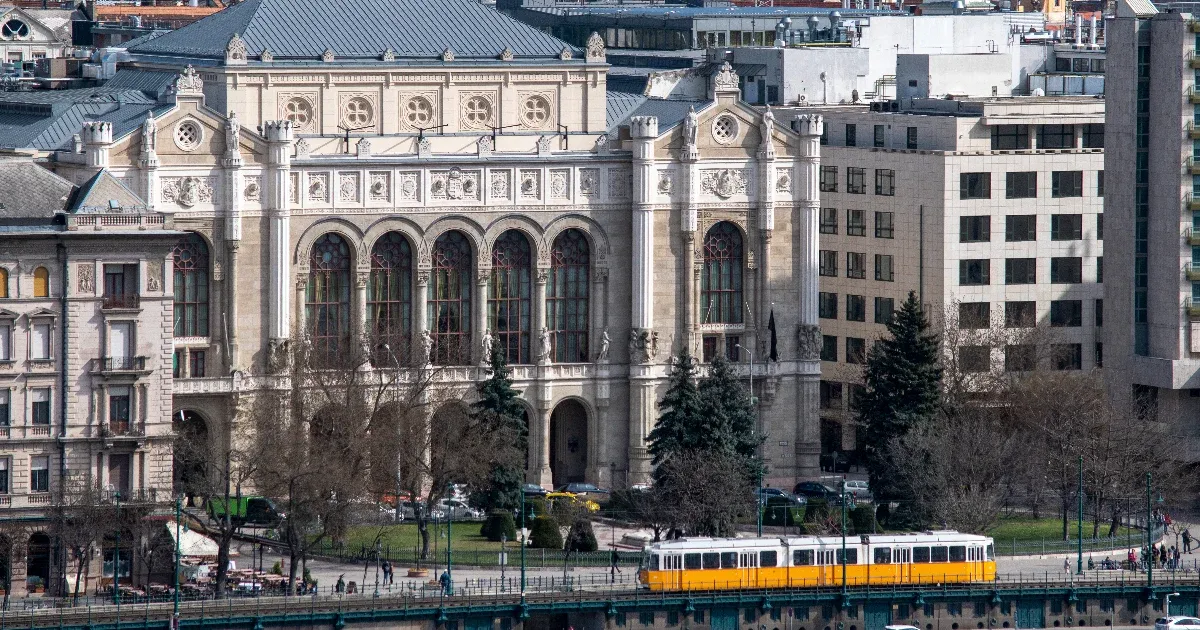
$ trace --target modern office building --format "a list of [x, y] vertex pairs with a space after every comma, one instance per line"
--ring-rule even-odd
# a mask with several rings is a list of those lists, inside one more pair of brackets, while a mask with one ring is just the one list
[[884, 332], [886, 321], [911, 290], [916, 293], [934, 320], [964, 330], [965, 343], [978, 343], [985, 330], [996, 329], [1037, 341], [1006, 347], [967, 346], [953, 349], [958, 366], [966, 372], [1024, 371], [1037, 364], [1054, 369], [1089, 370], [1104, 364], [1105, 353], [1099, 333], [1104, 323], [1103, 287], [1104, 101], [1086, 97], [914, 100], [906, 110], [893, 105], [817, 108], [826, 121], [819, 187], [821, 196], [819, 269], [822, 346], [821, 418], [823, 452], [855, 450], [853, 415], [866, 349]]

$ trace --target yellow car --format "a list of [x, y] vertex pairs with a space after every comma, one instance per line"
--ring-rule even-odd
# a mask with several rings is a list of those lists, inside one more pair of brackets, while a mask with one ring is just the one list
[[568, 492], [549, 492], [544, 496], [549, 501], [559, 498], [564, 498], [568, 499], [574, 504], [583, 506], [588, 512], [598, 512], [600, 508], [599, 504], [594, 501], [586, 499], [581, 499], [577, 494]]

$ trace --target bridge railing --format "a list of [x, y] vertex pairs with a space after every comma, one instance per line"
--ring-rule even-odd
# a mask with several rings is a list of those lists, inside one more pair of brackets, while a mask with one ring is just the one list
[[[1075, 553], [1079, 546], [1079, 539], [1047, 539], [1035, 540], [995, 539], [995, 549], [998, 556], [1019, 556]], [[1125, 534], [1111, 537], [1089, 538], [1083, 539], [1083, 552], [1088, 553], [1120, 553], [1120, 557], [1113, 560], [1124, 560], [1127, 552], [1131, 549], [1137, 551], [1145, 546], [1145, 532], [1127, 529]], [[1157, 525], [1152, 532], [1152, 539], [1158, 541], [1165, 535], [1165, 528]]]

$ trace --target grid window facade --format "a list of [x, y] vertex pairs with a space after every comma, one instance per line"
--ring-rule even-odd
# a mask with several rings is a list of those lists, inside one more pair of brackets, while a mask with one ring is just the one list
[[821, 192], [838, 192], [838, 167], [830, 165], [821, 165], [819, 175], [819, 184]]
[[1005, 372], [1021, 372], [1032, 371], [1036, 366], [1036, 347], [1031, 344], [1010, 344], [1005, 347]]
[[884, 147], [886, 143], [886, 130], [884, 125], [874, 125], [873, 132], [873, 147]]
[[866, 352], [866, 339], [847, 337], [845, 341], [846, 345], [845, 355], [847, 364], [861, 364], [865, 362]]
[[914, 150], [918, 149], [918, 127], [908, 127], [906, 131], [906, 148], [910, 150]]
[[1082, 258], [1078, 257], [1052, 257], [1050, 268], [1051, 283], [1062, 284], [1077, 284], [1082, 282]]
[[986, 285], [990, 284], [990, 260], [986, 259], [975, 259], [971, 260], [960, 260], [959, 265], [960, 285], [966, 286], [977, 285]]
[[960, 242], [966, 243], [973, 242], [986, 242], [990, 241], [990, 230], [991, 216], [983, 215], [985, 216], [966, 216], [960, 217]]
[[1051, 344], [1051, 358], [1053, 370], [1078, 370], [1082, 369], [1082, 344], [1074, 343], [1069, 343], [1065, 344]]
[[1036, 283], [1036, 258], [1010, 258], [1005, 260], [1005, 281], [1008, 285], [1031, 284]]
[[819, 299], [818, 303], [819, 309], [819, 317], [823, 319], [837, 319], [838, 303], [838, 294], [829, 292], [819, 292]]
[[1058, 198], [1083, 197], [1083, 171], [1054, 171], [1052, 174], [1052, 198]]
[[846, 297], [846, 317], [847, 321], [865, 322], [866, 304], [865, 296], [848, 294]]
[[846, 234], [850, 236], [866, 236], [866, 214], [864, 210], [847, 209], [847, 221]]
[[1036, 302], [1032, 301], [1010, 301], [1005, 303], [1005, 326], [1009, 328], [1033, 328], [1036, 324]]
[[858, 167], [847, 167], [846, 171], [847, 175], [847, 187], [846, 192], [852, 194], [866, 194], [866, 190], [865, 177], [866, 169]]
[[874, 323], [881, 324], [890, 324], [894, 315], [895, 307], [894, 298], [874, 297]]
[[991, 149], [996, 150], [1028, 150], [1030, 146], [1029, 130], [1028, 125], [997, 125], [991, 127]]
[[845, 146], [852, 147], [857, 145], [857, 128], [856, 124], [845, 124]]
[[207, 337], [209, 333], [209, 257], [207, 245], [199, 235], [192, 233], [182, 238], [173, 250], [174, 300], [174, 337]]
[[836, 362], [838, 358], [838, 337], [829, 335], [822, 335], [821, 361], [825, 361]]
[[875, 269], [875, 280], [879, 281], [890, 282], [894, 281], [894, 259], [892, 255], [878, 254], [874, 255]]
[[1083, 124], [1082, 135], [1082, 140], [1083, 148], [1104, 148], [1105, 138], [1105, 126], [1103, 123]]
[[865, 269], [866, 253], [847, 252], [846, 257], [846, 278], [863, 279], [866, 277]]
[[1080, 214], [1055, 214], [1051, 216], [1051, 241], [1081, 240], [1083, 237], [1083, 228], [1082, 230], [1083, 216]]
[[1074, 137], [1075, 129], [1074, 125], [1043, 125], [1039, 126], [1038, 149], [1067, 149], [1074, 148]]
[[329, 358], [348, 346], [351, 329], [351, 276], [352, 258], [350, 248], [344, 238], [337, 234], [330, 233], [322, 236], [314, 243], [310, 256], [310, 268], [305, 297], [306, 318], [313, 350]]
[[986, 346], [962, 346], [958, 348], [958, 355], [959, 369], [965, 373], [981, 373], [990, 371], [990, 348]]
[[1030, 171], [1028, 172], [1009, 172], [1005, 174], [1006, 184], [1006, 198], [1010, 199], [1029, 198], [1037, 198], [1037, 171]]
[[838, 252], [833, 250], [819, 250], [819, 275], [827, 277], [837, 277], [838, 272], [837, 269]]
[[875, 194], [883, 196], [894, 196], [895, 192], [895, 171], [891, 169], [875, 169]]
[[1082, 326], [1082, 300], [1056, 300], [1051, 302], [1050, 317], [1050, 323], [1052, 327], [1078, 327]]
[[[367, 290], [367, 318], [370, 329], [375, 336], [375, 346], [380, 347], [386, 344], [385, 352], [390, 349], [394, 353], [406, 346], [411, 327], [412, 301], [412, 251], [408, 240], [399, 232], [388, 232], [379, 239], [372, 248], [371, 267]], [[386, 365], [392, 361], [390, 356], [378, 357]]]
[[959, 304], [958, 312], [958, 327], [961, 329], [987, 329], [990, 325], [990, 303], [986, 302], [964, 302]]
[[874, 211], [875, 223], [875, 237], [890, 239], [894, 238], [894, 212], [882, 211]]
[[1036, 241], [1036, 231], [1037, 215], [1010, 215], [1005, 217], [1005, 240], [1008, 242], [1015, 242]]
[[969, 172], [971, 173], [960, 173], [960, 199], [966, 200], [971, 199], [991, 199], [991, 172]]
[[819, 232], [822, 234], [838, 234], [838, 214], [836, 208], [821, 208], [820, 213]]

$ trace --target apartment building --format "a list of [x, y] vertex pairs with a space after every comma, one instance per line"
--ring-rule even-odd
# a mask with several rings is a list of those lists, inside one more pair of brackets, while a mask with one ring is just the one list
[[[172, 358], [173, 280], [168, 262], [182, 234], [171, 229], [171, 218], [152, 211], [121, 182], [102, 170], [78, 187], [25, 158], [4, 158], [0, 160], [0, 348], [0, 551], [0, 587], [11, 585], [10, 593], [18, 596], [42, 588], [51, 593], [62, 591], [52, 567], [54, 528], [51, 515], [59, 503], [76, 504], [80, 496], [125, 503], [169, 501], [172, 496], [171, 362]], [[103, 550], [111, 562], [112, 549]]]
[[1200, 281], [1200, 241], [1193, 232], [1200, 223], [1200, 206], [1193, 196], [1200, 191], [1200, 135], [1196, 130], [1200, 109], [1196, 88], [1200, 73], [1196, 60], [1198, 24], [1193, 5], [1178, 5], [1120, 1], [1116, 17], [1110, 21], [1106, 83], [1107, 121], [1113, 149], [1106, 157], [1112, 177], [1112, 195], [1105, 199], [1116, 238], [1112, 244], [1113, 275], [1107, 288], [1113, 298], [1110, 325], [1106, 332], [1113, 360], [1106, 372], [1110, 391], [1123, 400], [1135, 403], [1140, 411], [1155, 414], [1180, 438], [1194, 439], [1200, 410]]
[[965, 346], [955, 349], [959, 365], [971, 372], [1024, 371], [1037, 364], [1063, 370], [1088, 370], [1102, 366], [1103, 287], [1104, 101], [1085, 97], [1019, 97], [963, 100], [915, 99], [903, 111], [891, 103], [864, 106], [819, 108], [826, 120], [820, 171], [819, 312], [823, 336], [820, 393], [822, 452], [855, 450], [854, 406], [861, 389], [861, 368], [870, 344], [884, 333], [886, 323], [910, 291], [916, 292], [932, 317], [966, 329], [1038, 328], [1037, 348], [1021, 343], [1008, 347]]

